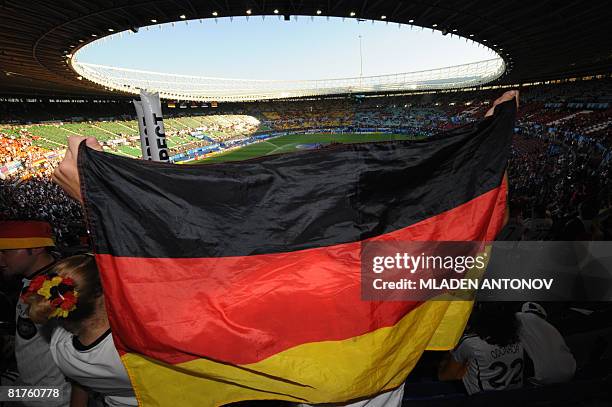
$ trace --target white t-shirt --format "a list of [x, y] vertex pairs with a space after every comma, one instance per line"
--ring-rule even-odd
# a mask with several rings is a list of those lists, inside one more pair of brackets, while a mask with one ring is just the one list
[[[15, 353], [19, 375], [15, 385], [45, 387], [58, 387], [65, 397], [60, 401], [47, 400], [43, 401], [24, 401], [21, 405], [36, 407], [43, 407], [69, 406], [70, 400], [71, 387], [54, 361], [50, 351], [51, 333], [54, 327], [53, 322], [43, 325], [33, 323], [29, 317], [29, 306], [19, 299], [16, 309], [16, 321], [17, 331], [15, 337]], [[22, 292], [29, 286], [31, 280], [24, 278]]]
[[484, 391], [512, 389], [522, 387], [523, 369], [524, 364], [523, 355], [523, 348], [520, 342], [503, 347], [492, 345], [475, 335], [468, 335], [463, 337], [456, 349], [451, 352], [453, 358], [459, 363], [469, 362], [467, 371], [462, 380], [468, 394], [473, 394]]
[[314, 405], [308, 404], [297, 404], [298, 407], [306, 407], [315, 406], [319, 407], [323, 406], [360, 407], [400, 407], [402, 404], [404, 389], [404, 384], [395, 389], [380, 394], [370, 399], [355, 402], [347, 404], [318, 404]]
[[519, 336], [521, 342], [524, 346], [525, 350], [533, 362], [534, 368], [534, 381], [541, 384], [548, 384], [565, 382], [569, 381], [573, 378], [576, 368], [576, 361], [561, 335], [557, 329], [541, 317], [533, 313], [520, 312], [515, 315], [520, 323]]
[[82, 345], [73, 335], [62, 327], [58, 327], [53, 333], [51, 341], [51, 352], [56, 363], [65, 375], [85, 387], [104, 395], [106, 405], [113, 407], [138, 406], [138, 404], [128, 376], [113, 342], [110, 330], [89, 346]]

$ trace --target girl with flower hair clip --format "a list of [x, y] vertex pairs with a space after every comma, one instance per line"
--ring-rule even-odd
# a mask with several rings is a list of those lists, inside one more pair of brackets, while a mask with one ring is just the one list
[[49, 274], [40, 276], [33, 280], [28, 289], [23, 295], [23, 300], [29, 304], [29, 315], [33, 322], [41, 324], [54, 319], [60, 323], [53, 331], [50, 345], [52, 357], [64, 375], [72, 380], [71, 407], [87, 406], [90, 390], [103, 395], [105, 405], [112, 407], [137, 406], [137, 401], [126, 371], [114, 346], [104, 302], [104, 295], [94, 257], [90, 255], [78, 255], [61, 260], [51, 269]]
[[32, 280], [25, 293], [22, 294], [22, 299], [27, 302], [31, 295], [37, 294], [48, 300], [52, 310], [48, 318], [57, 317], [61, 317], [66, 318], [70, 312], [75, 310], [78, 294], [74, 289], [74, 280], [69, 277], [62, 277], [51, 273], [38, 276]]

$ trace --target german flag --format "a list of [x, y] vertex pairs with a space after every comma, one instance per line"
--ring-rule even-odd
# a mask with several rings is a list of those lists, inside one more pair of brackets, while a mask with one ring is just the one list
[[508, 189], [504, 178], [516, 109], [514, 100], [497, 105], [494, 116], [423, 141], [398, 141], [334, 145], [322, 149], [267, 156], [235, 163], [182, 166], [135, 160], [96, 151], [81, 144], [78, 159], [82, 192], [104, 288], [113, 337], [142, 406], [214, 406], [242, 400], [275, 399], [312, 403], [341, 402], [370, 396], [401, 385], [425, 349], [452, 349], [462, 332], [471, 308], [471, 302], [428, 301], [424, 302], [370, 302], [360, 299], [360, 246], [366, 241], [491, 241], [502, 227]]

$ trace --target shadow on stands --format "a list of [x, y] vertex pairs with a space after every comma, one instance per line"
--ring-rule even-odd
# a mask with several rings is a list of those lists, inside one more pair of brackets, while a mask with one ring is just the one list
[[[421, 398], [410, 396], [412, 386], [427, 386], [427, 383], [412, 383], [406, 387], [404, 399], [402, 405], [406, 407], [476, 407], [480, 406], [485, 407], [493, 406], [498, 407], [507, 406], [511, 407], [544, 406], [571, 406], [575, 405], [586, 406], [600, 406], [611, 405], [612, 399], [612, 372], [604, 376], [574, 380], [568, 383], [543, 386], [527, 386], [520, 389], [481, 393], [469, 396], [465, 394], [455, 393]], [[418, 391], [424, 391], [421, 387]]]

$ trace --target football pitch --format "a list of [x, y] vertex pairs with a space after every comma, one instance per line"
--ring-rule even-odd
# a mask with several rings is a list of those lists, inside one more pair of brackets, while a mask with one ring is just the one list
[[196, 161], [191, 161], [190, 164], [205, 164], [244, 160], [267, 155], [284, 153], [298, 151], [314, 144], [321, 144], [326, 145], [332, 143], [353, 143], [398, 140], [415, 140], [424, 138], [419, 136], [376, 133], [360, 134], [328, 134], [296, 134], [281, 136], [248, 145], [241, 148], [235, 149], [215, 155]]

